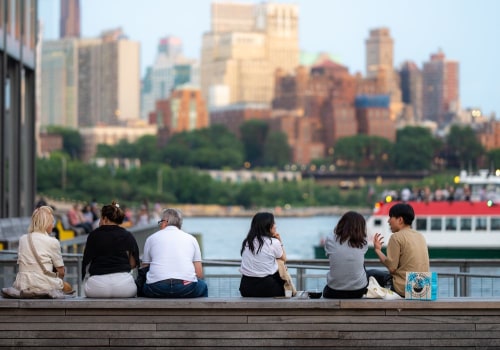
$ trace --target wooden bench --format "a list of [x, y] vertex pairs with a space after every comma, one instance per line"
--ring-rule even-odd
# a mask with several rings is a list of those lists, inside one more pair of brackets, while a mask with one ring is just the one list
[[235, 348], [308, 348], [367, 349], [382, 348], [405, 349], [431, 349], [448, 348], [459, 349], [500, 348], [500, 299], [480, 299], [458, 298], [429, 301], [390, 301], [370, 299], [346, 300], [327, 299], [307, 300], [298, 299], [244, 298], [154, 299], [141, 298], [123, 299], [90, 299], [77, 297], [63, 300], [28, 300], [0, 299], [0, 347], [23, 348], [43, 347], [56, 348], [64, 347], [87, 348], [193, 348], [199, 347], [217, 349], [222, 347]]

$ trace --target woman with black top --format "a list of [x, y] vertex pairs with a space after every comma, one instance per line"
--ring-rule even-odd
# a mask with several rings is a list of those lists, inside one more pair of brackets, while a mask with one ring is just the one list
[[88, 236], [84, 251], [82, 269], [82, 278], [84, 278], [86, 273], [87, 265], [89, 265], [89, 271], [90, 276], [84, 284], [85, 295], [92, 298], [135, 297], [137, 293], [137, 288], [131, 270], [137, 267], [139, 263], [139, 251], [137, 243], [133, 235], [128, 231], [119, 225], [123, 222], [125, 216], [124, 212], [114, 200], [111, 205], [102, 206], [99, 227], [92, 231]]

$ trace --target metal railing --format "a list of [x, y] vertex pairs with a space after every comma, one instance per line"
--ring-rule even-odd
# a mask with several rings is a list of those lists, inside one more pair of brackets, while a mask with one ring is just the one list
[[[474, 297], [481, 298], [500, 297], [500, 275], [467, 272], [473, 267], [484, 267], [499, 268], [500, 260], [432, 260], [431, 265], [431, 270], [451, 268], [459, 272], [438, 272], [439, 289], [438, 296], [442, 298], [463, 297]], [[242, 275], [238, 271], [240, 260], [203, 260], [205, 279], [209, 287], [209, 297], [239, 297], [239, 283]], [[315, 290], [322, 291], [326, 283], [326, 273], [329, 267], [327, 260], [289, 260], [287, 265], [297, 290]], [[66, 280], [73, 285], [79, 296], [83, 295], [82, 270], [82, 253], [64, 253], [63, 257], [66, 268]], [[0, 279], [2, 287], [11, 286], [18, 270], [17, 263], [17, 251], [5, 251], [0, 251]], [[382, 268], [378, 261], [366, 260], [366, 268]]]

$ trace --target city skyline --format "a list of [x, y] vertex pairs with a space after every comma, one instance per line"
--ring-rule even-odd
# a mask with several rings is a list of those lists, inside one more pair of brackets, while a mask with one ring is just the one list
[[[494, 64], [500, 55], [500, 46], [497, 39], [500, 29], [495, 28], [495, 14], [500, 12], [500, 1], [484, 0], [477, 2], [470, 0], [441, 0], [435, 3], [431, 0], [414, 1], [400, 0], [353, 0], [345, 3], [338, 0], [325, 1], [315, 0], [298, 0], [294, 1], [273, 1], [277, 3], [293, 3], [299, 6], [299, 33], [301, 50], [309, 52], [328, 52], [338, 57], [351, 73], [361, 72], [365, 76], [365, 41], [368, 37], [370, 28], [388, 27], [394, 40], [394, 64], [396, 69], [406, 60], [414, 61], [419, 67], [441, 48], [447, 58], [460, 62], [460, 100], [463, 108], [478, 107], [487, 115], [493, 112], [500, 116], [500, 75]], [[201, 40], [204, 32], [210, 31], [210, 0], [187, 0], [180, 3], [162, 0], [144, 0], [140, 8], [133, 0], [86, 0], [81, 2], [82, 37], [98, 37], [102, 31], [120, 26], [129, 39], [141, 42], [141, 78], [144, 77], [145, 67], [153, 64], [160, 38], [170, 35], [177, 36], [183, 41], [184, 55], [190, 58], [200, 59]], [[59, 18], [59, 0], [40, 0], [39, 18], [44, 22], [45, 39], [57, 39]], [[245, 3], [258, 3], [255, 1], [233, 1]]]

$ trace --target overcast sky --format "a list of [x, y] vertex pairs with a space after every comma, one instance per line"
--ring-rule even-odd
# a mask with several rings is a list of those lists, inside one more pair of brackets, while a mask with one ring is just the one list
[[[460, 62], [460, 95], [462, 107], [480, 107], [486, 115], [494, 112], [500, 120], [500, 27], [498, 23], [500, 14], [500, 0], [305, 0], [281, 1], [275, 3], [293, 3], [299, 6], [300, 49], [311, 52], [329, 52], [339, 57], [342, 63], [348, 67], [351, 73], [360, 72], [365, 73], [365, 41], [368, 37], [370, 28], [388, 27], [394, 40], [394, 64], [398, 67], [404, 60], [413, 60], [419, 67], [441, 48], [448, 59]], [[199, 59], [202, 34], [210, 29], [210, 0], [80, 0], [82, 15], [82, 37], [97, 37], [103, 30], [121, 27], [129, 38], [141, 42], [141, 71], [154, 62], [159, 38], [170, 35], [182, 38], [185, 56]], [[44, 23], [45, 30], [44, 39], [57, 39], [59, 18], [59, 0], [39, 0], [39, 17]], [[262, 1], [238, 1], [249, 3], [257, 3]]]

